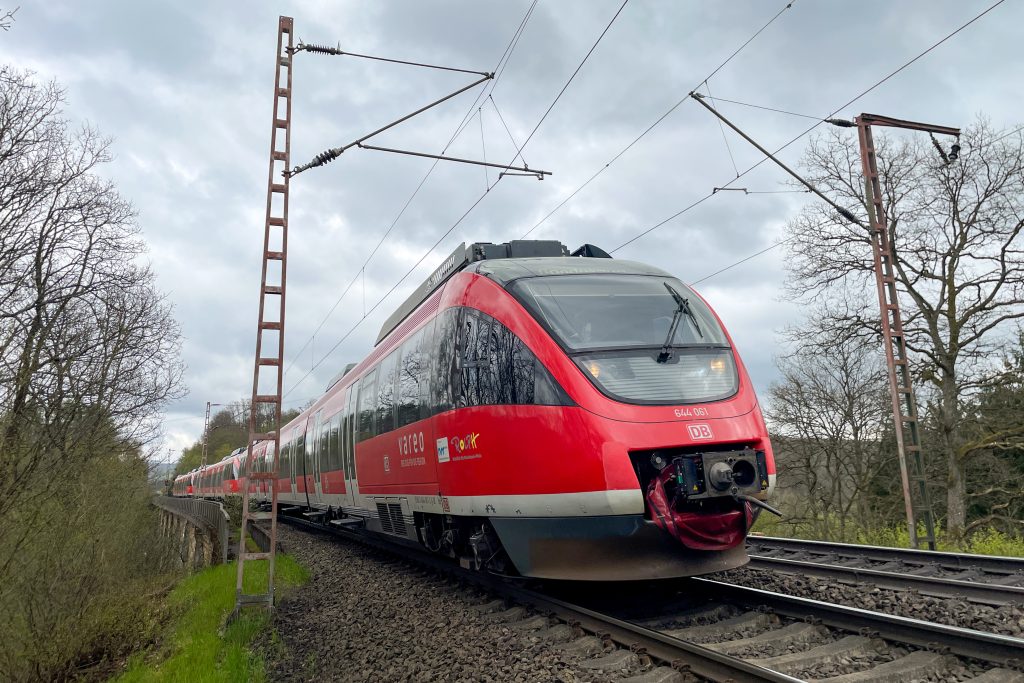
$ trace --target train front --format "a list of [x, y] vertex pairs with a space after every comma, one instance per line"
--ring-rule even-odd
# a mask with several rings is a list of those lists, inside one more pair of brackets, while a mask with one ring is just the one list
[[594, 516], [582, 507], [580, 515], [524, 532], [502, 534], [502, 521], [493, 520], [507, 548], [527, 575], [596, 580], [644, 579], [703, 574], [739, 566], [748, 561], [743, 542], [774, 486], [775, 466], [766, 427], [745, 369], [720, 321], [700, 296], [673, 276], [643, 264], [607, 259], [548, 259], [529, 267], [530, 276], [513, 278], [505, 287], [530, 314], [528, 328], [537, 322], [553, 343], [538, 355], [581, 410], [565, 411], [558, 431], [578, 465], [574, 475], [563, 467], [547, 467], [547, 475], [557, 477], [566, 491], [603, 487], [611, 515]]

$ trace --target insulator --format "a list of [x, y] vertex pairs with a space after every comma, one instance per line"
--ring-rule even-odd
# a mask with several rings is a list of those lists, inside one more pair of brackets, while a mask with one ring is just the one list
[[856, 123], [850, 120], [830, 118], [831, 119], [825, 119], [825, 122], [838, 127], [855, 127]]
[[341, 153], [335, 149], [331, 149], [316, 155], [314, 158], [314, 165], [319, 166], [330, 162], [337, 158]]
[[345, 53], [339, 49], [341, 48], [324, 45], [314, 44], [302, 44], [299, 49], [310, 52], [334, 55], [342, 55]]
[[838, 213], [843, 217], [853, 223], [858, 223], [856, 218], [849, 210], [842, 208], [837, 208]]
[[949, 156], [945, 152], [940, 144], [933, 134], [929, 133], [930, 138], [933, 145], [945, 164], [949, 164], [951, 160]]
[[950, 162], [957, 159], [961, 150], [959, 143], [954, 143], [951, 148], [951, 150], [947, 157]]

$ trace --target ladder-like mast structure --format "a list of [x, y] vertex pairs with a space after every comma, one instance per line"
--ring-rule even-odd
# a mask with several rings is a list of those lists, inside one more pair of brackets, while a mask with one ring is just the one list
[[881, 315], [881, 326], [885, 351], [898, 457], [908, 526], [910, 545], [917, 549], [920, 545], [918, 522], [924, 522], [924, 540], [931, 551], [936, 549], [933, 511], [926, 476], [918, 412], [912, 381], [901, 309], [896, 284], [895, 260], [888, 219], [882, 199], [883, 195], [877, 164], [877, 158], [871, 129], [873, 125], [899, 128], [959, 136], [959, 129], [902, 120], [864, 113], [854, 119], [858, 130], [863, 173], [865, 182], [876, 287]]
[[[242, 497], [242, 515], [238, 554], [235, 614], [248, 605], [261, 605], [271, 610], [274, 605], [274, 576], [277, 534], [278, 479], [282, 404], [288, 228], [289, 176], [292, 96], [293, 18], [281, 16], [279, 20], [275, 70], [274, 98], [258, 317], [253, 383], [249, 414], [249, 430], [247, 454], [241, 475]], [[244, 593], [246, 562], [268, 560], [266, 592]], [[247, 551], [246, 540], [250, 523], [259, 520], [270, 520], [269, 548], [261, 552]], [[270, 500], [270, 511], [249, 511], [251, 482], [266, 482]], [[262, 461], [265, 467], [258, 468], [253, 455], [253, 445], [259, 441], [271, 442]], [[260, 433], [261, 424], [273, 424], [271, 431]], [[272, 417], [262, 414], [265, 406], [271, 407]]]

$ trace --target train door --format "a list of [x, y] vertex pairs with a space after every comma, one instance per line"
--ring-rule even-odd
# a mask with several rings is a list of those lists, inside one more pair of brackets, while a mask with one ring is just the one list
[[305, 430], [303, 456], [303, 488], [305, 493], [304, 497], [308, 507], [316, 500], [316, 490], [314, 486], [314, 465], [318, 442], [318, 433], [321, 411], [318, 411], [315, 415], [307, 419]]
[[299, 448], [302, 444], [300, 440], [300, 432], [298, 426], [292, 430], [288, 451], [288, 465], [290, 480], [290, 495], [295, 496], [298, 492], [296, 475], [299, 468], [297, 460], [301, 455]]
[[314, 431], [314, 444], [312, 470], [313, 485], [310, 490], [315, 502], [320, 504], [326, 501], [322, 475], [325, 467], [328, 463], [328, 446], [327, 437], [329, 433], [330, 421], [323, 419], [322, 410], [316, 413]]
[[344, 481], [343, 507], [356, 508], [356, 496], [358, 492], [358, 487], [355, 468], [354, 445], [355, 416], [357, 388], [357, 382], [349, 387], [347, 400], [343, 412], [341, 435], [341, 459]]

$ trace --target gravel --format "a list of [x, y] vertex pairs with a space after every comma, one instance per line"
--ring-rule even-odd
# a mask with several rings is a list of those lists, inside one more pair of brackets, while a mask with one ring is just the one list
[[1024, 605], [1006, 605], [998, 607], [977, 604], [962, 600], [924, 596], [911, 591], [897, 591], [866, 585], [844, 585], [831, 580], [782, 573], [764, 569], [740, 568], [708, 577], [730, 583], [855, 607], [987, 632], [1024, 638]]
[[494, 598], [434, 574], [407, 566], [377, 551], [333, 538], [301, 532], [282, 525], [278, 530], [284, 548], [311, 572], [310, 582], [282, 597], [274, 619], [274, 634], [259, 644], [266, 654], [269, 677], [277, 681], [549, 681], [574, 682], [605, 681], [640, 672], [634, 665], [619, 671], [596, 671], [583, 665], [594, 662], [591, 656], [562, 651], [559, 643], [538, 636], [537, 626], [549, 625], [532, 613], [509, 612], [510, 621], [503, 621], [501, 615], [480, 609]]

